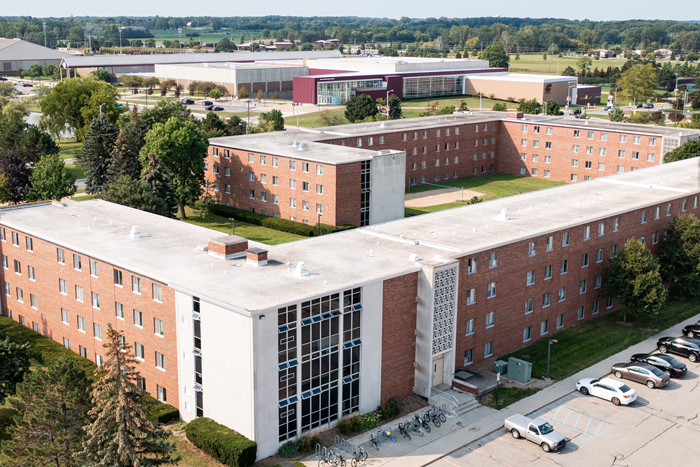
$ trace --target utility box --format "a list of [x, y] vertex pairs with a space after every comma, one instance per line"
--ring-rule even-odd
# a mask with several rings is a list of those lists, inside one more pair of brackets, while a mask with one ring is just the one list
[[532, 363], [522, 360], [510, 357], [508, 361], [507, 370], [508, 368], [507, 376], [508, 378], [521, 383], [525, 384], [529, 382], [531, 378], [532, 367]]
[[493, 363], [493, 367], [492, 369], [493, 373], [500, 373], [500, 374], [505, 376], [507, 372], [508, 368], [508, 363], [504, 361], [498, 360]]

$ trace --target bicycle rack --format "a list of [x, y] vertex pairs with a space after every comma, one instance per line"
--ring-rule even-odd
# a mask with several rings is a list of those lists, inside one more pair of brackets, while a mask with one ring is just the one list
[[320, 445], [320, 443], [316, 443], [315, 453], [315, 457], [320, 458], [325, 457], [327, 454], [327, 448]]
[[334, 440], [334, 446], [332, 447], [336, 448], [338, 447], [340, 443], [340, 439], [339, 435], [335, 435]]

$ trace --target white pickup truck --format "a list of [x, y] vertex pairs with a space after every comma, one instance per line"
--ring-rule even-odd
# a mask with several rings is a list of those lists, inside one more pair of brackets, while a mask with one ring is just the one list
[[531, 419], [525, 416], [517, 414], [507, 418], [504, 422], [504, 426], [511, 434], [515, 439], [524, 438], [529, 440], [539, 445], [546, 452], [555, 451], [564, 447], [569, 440], [559, 433], [555, 431], [549, 423], [541, 419]]

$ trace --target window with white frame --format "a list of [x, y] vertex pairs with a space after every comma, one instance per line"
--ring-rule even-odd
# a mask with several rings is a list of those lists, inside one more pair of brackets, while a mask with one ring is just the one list
[[63, 324], [69, 325], [69, 317], [68, 310], [61, 308], [61, 319]]
[[495, 252], [491, 252], [489, 255], [489, 268], [494, 268], [498, 266], [498, 253], [497, 251]]
[[141, 281], [140, 277], [132, 276], [132, 292], [137, 294], [141, 294]]
[[143, 361], [145, 360], [145, 349], [143, 344], [136, 342], [135, 341], [134, 348], [134, 355], [138, 360]]
[[568, 260], [563, 260], [561, 261], [560, 274], [566, 274], [568, 271]]
[[93, 323], [93, 331], [95, 339], [102, 340], [102, 330], [101, 325], [97, 324], [98, 323]]
[[133, 317], [134, 325], [141, 328], [143, 327], [143, 314], [141, 311], [134, 309], [133, 312]]
[[619, 218], [615, 218], [613, 221], [613, 232], [615, 232], [619, 231], [620, 226], [620, 222]]
[[490, 328], [494, 326], [495, 324], [495, 312], [491, 312], [486, 315], [486, 323], [485, 327], [488, 328]]
[[466, 323], [465, 335], [473, 335], [475, 332], [475, 319], [468, 319]]
[[534, 284], [535, 282], [535, 270], [531, 270], [527, 272], [527, 274], [526, 285], [529, 286]]
[[468, 259], [468, 274], [473, 274], [477, 272], [477, 259], [478, 258], [474, 257]]
[[75, 255], [74, 253], [73, 257], [74, 269], [79, 270], [79, 272], [82, 268], [81, 262], [81, 258], [79, 255]]
[[469, 349], [464, 352], [464, 367], [473, 363], [473, 349]]
[[124, 306], [123, 304], [116, 302], [115, 303], [115, 314], [117, 318], [123, 320], [125, 319]]
[[80, 316], [77, 316], [77, 328], [79, 331], [84, 333], [85, 331], [85, 318]]
[[548, 320], [545, 320], [541, 322], [541, 330], [540, 334], [542, 335], [546, 335], [548, 332]]
[[562, 247], [565, 247], [569, 246], [570, 242], [570, 232], [564, 232], [562, 238]]
[[164, 337], [164, 324], [162, 320], [155, 318], [154, 319], [154, 334], [160, 337]]
[[484, 356], [485, 358], [490, 356], [493, 355], [493, 341], [490, 341], [486, 343], [484, 347]]
[[584, 229], [583, 238], [584, 241], [590, 240], [591, 236], [591, 228], [590, 226], [586, 226]]
[[90, 275], [94, 277], [98, 277], [98, 266], [96, 261], [91, 260], [89, 261], [90, 269]]
[[548, 292], [544, 294], [543, 293], [542, 304], [542, 308], [546, 308], [550, 306], [551, 296], [552, 295]]
[[162, 354], [156, 351], [155, 356], [156, 368], [163, 370], [165, 370], [165, 356]]
[[580, 281], [580, 294], [582, 294], [586, 293], [587, 289], [587, 280], [585, 279]]
[[30, 306], [35, 309], [38, 309], [38, 301], [36, 295], [32, 294], [30, 294]]
[[75, 285], [75, 290], [76, 300], [82, 302], [83, 302], [83, 288], [80, 286]]
[[523, 329], [523, 342], [526, 342], [531, 340], [531, 327], [529, 326]]
[[582, 320], [584, 318], [585, 314], [585, 306], [580, 306], [578, 309], [577, 318], [578, 320]]
[[536, 241], [530, 241], [529, 244], [528, 252], [529, 256], [534, 256], [536, 255], [537, 243]]
[[525, 314], [528, 314], [533, 312], [533, 299], [529, 299], [525, 301]]
[[558, 301], [561, 302], [565, 300], [566, 298], [566, 287], [561, 287], [558, 292]]
[[99, 309], [100, 307], [100, 298], [99, 294], [95, 293], [96, 292], [91, 292], [92, 304], [93, 308]]
[[162, 294], [162, 286], [156, 283], [152, 284], [152, 298], [153, 300], [158, 302], [162, 302], [163, 299]]
[[492, 283], [488, 284], [487, 291], [487, 298], [492, 298], [496, 296], [496, 282], [490, 282]]
[[552, 265], [550, 264], [551, 265], [546, 265], [544, 269], [544, 280], [547, 280], [552, 278]]

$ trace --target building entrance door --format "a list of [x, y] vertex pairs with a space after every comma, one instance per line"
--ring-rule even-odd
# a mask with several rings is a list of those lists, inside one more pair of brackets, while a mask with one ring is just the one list
[[441, 355], [434, 358], [432, 363], [433, 365], [432, 372], [433, 370], [432, 379], [432, 385], [433, 387], [443, 383], [443, 356]]

